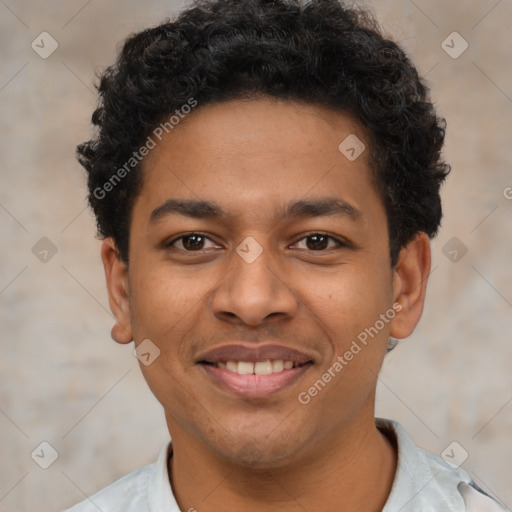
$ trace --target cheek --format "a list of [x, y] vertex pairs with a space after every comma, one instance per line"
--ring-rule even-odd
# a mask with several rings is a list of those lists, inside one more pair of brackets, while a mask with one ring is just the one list
[[313, 288], [308, 282], [305, 302], [313, 316], [325, 326], [331, 338], [336, 341], [336, 349], [341, 350], [367, 328], [374, 325], [381, 315], [390, 307], [388, 302], [391, 296], [390, 286], [386, 279], [373, 272], [366, 266], [353, 265], [340, 268], [335, 274], [319, 279], [317, 275]]
[[[320, 372], [332, 372], [325, 377], [333, 380], [334, 384], [331, 388], [333, 399], [338, 400], [340, 394], [352, 393], [356, 402], [356, 398], [365, 395], [373, 386], [386, 351], [390, 323], [394, 315], [390, 302], [391, 293], [387, 279], [370, 272], [366, 266], [364, 272], [352, 272], [348, 275], [326, 281], [326, 289], [322, 294], [318, 290], [310, 295], [317, 307], [311, 309], [316, 317], [321, 322], [332, 345], [332, 351], [329, 355], [330, 359], [323, 362]], [[383, 322], [381, 315], [386, 319]]]
[[170, 269], [153, 264], [139, 266], [136, 274], [130, 284], [130, 295], [132, 322], [135, 339], [146, 338], [161, 340], [167, 336], [174, 329], [187, 319], [187, 314], [191, 309], [194, 303], [200, 299], [198, 288], [196, 284], [184, 283], [177, 277], [172, 277]]
[[134, 337], [137, 341], [149, 338], [160, 347], [163, 353], [168, 354], [174, 366], [177, 356], [184, 356], [188, 336], [200, 327], [200, 320], [206, 318], [212, 291], [222, 278], [220, 270], [206, 268], [192, 272], [188, 269], [181, 271], [177, 267], [172, 268], [164, 263], [154, 261], [138, 268], [139, 269], [130, 285], [132, 326]]

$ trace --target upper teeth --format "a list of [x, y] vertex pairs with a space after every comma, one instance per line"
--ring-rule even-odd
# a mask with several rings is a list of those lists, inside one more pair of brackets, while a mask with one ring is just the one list
[[254, 362], [242, 361], [237, 362], [235, 361], [220, 362], [216, 363], [219, 368], [226, 369], [229, 371], [240, 374], [247, 374], [266, 375], [277, 372], [281, 372], [284, 369], [290, 369], [294, 367], [294, 361], [274, 360], [269, 360], [265, 361]]

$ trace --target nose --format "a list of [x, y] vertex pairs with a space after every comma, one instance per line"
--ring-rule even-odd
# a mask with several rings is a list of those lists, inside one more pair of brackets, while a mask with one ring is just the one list
[[233, 253], [233, 264], [225, 277], [214, 291], [211, 303], [214, 315], [223, 320], [255, 326], [262, 324], [269, 317], [275, 317], [290, 318], [294, 316], [298, 307], [297, 299], [289, 284], [285, 282], [285, 277], [272, 257], [269, 250], [265, 250], [253, 261], [245, 260], [237, 253]]

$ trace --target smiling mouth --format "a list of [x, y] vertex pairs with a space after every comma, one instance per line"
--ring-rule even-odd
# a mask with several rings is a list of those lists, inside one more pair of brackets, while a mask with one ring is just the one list
[[232, 395], [234, 394], [248, 399], [269, 397], [291, 388], [308, 372], [315, 362], [311, 355], [296, 349], [277, 344], [263, 343], [255, 345], [249, 345], [241, 343], [232, 343], [213, 348], [197, 357], [197, 362], [203, 373], [215, 386]]
[[301, 362], [279, 359], [266, 359], [268, 360], [250, 361], [200, 361], [199, 365], [210, 379], [223, 390], [247, 399], [261, 399], [268, 398], [294, 385], [313, 365], [313, 361], [309, 360]]
[[313, 362], [300, 363], [289, 360], [283, 360], [250, 361], [220, 361], [216, 362], [200, 361], [200, 364], [210, 365], [234, 373], [241, 375], [260, 375], [258, 376], [269, 375], [275, 373], [280, 373], [284, 371], [303, 366]]

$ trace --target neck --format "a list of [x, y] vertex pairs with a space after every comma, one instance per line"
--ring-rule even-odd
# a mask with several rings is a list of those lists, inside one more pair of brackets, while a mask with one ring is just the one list
[[376, 428], [373, 416], [364, 430], [360, 424], [345, 428], [341, 434], [313, 447], [308, 454], [302, 454], [291, 461], [287, 461], [276, 468], [249, 468], [236, 465], [213, 453], [204, 445], [192, 439], [185, 433], [173, 431], [173, 456], [170, 461], [169, 471], [172, 487], [180, 508], [187, 511], [216, 512], [238, 510], [263, 512], [279, 510], [283, 512], [302, 510], [321, 510], [327, 512], [381, 511], [388, 497], [395, 476], [397, 456], [395, 444]]

